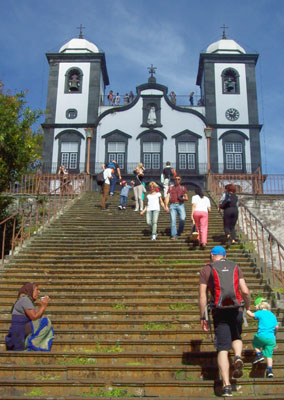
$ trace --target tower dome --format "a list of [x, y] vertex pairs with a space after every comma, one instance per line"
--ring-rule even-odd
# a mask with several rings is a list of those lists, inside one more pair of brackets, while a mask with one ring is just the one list
[[61, 47], [59, 51], [59, 53], [98, 53], [100, 52], [97, 46], [94, 44], [83, 38], [73, 38], [68, 42]]
[[222, 39], [215, 42], [208, 46], [207, 50], [206, 48], [206, 53], [225, 54], [246, 54], [246, 51], [236, 42], [234, 40], [222, 38]]

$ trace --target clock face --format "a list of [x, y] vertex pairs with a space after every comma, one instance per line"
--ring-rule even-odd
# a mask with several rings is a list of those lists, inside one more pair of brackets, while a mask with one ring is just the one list
[[237, 120], [238, 119], [240, 115], [238, 110], [234, 108], [230, 108], [226, 111], [225, 115], [228, 120], [233, 121]]

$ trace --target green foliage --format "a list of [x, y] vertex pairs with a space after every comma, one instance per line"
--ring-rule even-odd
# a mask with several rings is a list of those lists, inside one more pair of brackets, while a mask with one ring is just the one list
[[93, 390], [93, 388], [92, 386], [89, 392], [85, 392], [81, 395], [84, 397], [113, 397], [117, 398], [122, 397], [126, 398], [127, 397], [132, 397], [131, 393], [130, 395], [127, 389], [119, 388], [112, 389], [108, 390], [100, 389], [96, 391]]
[[10, 183], [14, 181], [27, 170], [28, 166], [40, 158], [39, 150], [40, 152], [42, 138], [37, 137], [31, 130], [32, 125], [39, 119], [41, 112], [32, 110], [26, 106], [25, 92], [20, 92], [13, 95], [9, 92], [5, 92], [3, 83], [0, 81], [0, 193], [8, 187]]
[[94, 358], [89, 358], [77, 357], [75, 358], [68, 358], [70, 359], [65, 358], [62, 360], [57, 360], [57, 364], [62, 365], [92, 365], [97, 364], [97, 360]]
[[170, 304], [169, 307], [170, 310], [193, 310], [191, 309], [195, 308], [195, 306], [191, 304], [185, 303], [187, 304], [179, 303], [176, 304]]
[[44, 394], [41, 389], [37, 388], [34, 389], [30, 392], [24, 394], [24, 396], [35, 396], [33, 397], [40, 396], [45, 396], [45, 392]]
[[162, 323], [150, 322], [148, 323], [144, 323], [144, 329], [151, 330], [164, 330], [173, 328], [173, 326], [170, 322]]
[[94, 348], [84, 349], [82, 350], [86, 353], [119, 353], [123, 352], [123, 351], [122, 347], [118, 344], [117, 344], [110, 346], [102, 346], [98, 343], [97, 342]]

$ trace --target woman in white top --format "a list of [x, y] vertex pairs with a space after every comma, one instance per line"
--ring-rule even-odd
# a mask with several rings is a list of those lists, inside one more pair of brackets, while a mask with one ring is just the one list
[[206, 249], [208, 230], [208, 214], [211, 210], [211, 206], [209, 198], [205, 196], [200, 188], [195, 189], [196, 194], [192, 198], [192, 207], [191, 218], [196, 227], [198, 234], [197, 240], [198, 238], [202, 249]]
[[158, 185], [154, 182], [153, 181], [149, 183], [150, 192], [151, 193], [147, 195], [147, 206], [145, 206], [144, 210], [140, 212], [140, 215], [143, 215], [146, 211], [146, 220], [147, 224], [151, 227], [151, 231], [152, 235], [151, 238], [152, 240], [156, 240], [157, 236], [157, 226], [160, 209], [160, 204], [165, 210], [165, 206], [161, 196], [161, 192], [157, 191]]

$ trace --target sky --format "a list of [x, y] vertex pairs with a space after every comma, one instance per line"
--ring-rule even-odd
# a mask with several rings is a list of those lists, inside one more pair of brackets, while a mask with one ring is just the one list
[[192, 91], [199, 93], [196, 81], [200, 53], [205, 52], [208, 46], [222, 37], [222, 25], [227, 25], [226, 34], [228, 39], [233, 39], [243, 47], [247, 53], [258, 53], [259, 57], [256, 70], [258, 87], [259, 119], [263, 126], [261, 134], [263, 172], [270, 174], [284, 174], [284, 166], [282, 162], [284, 152], [284, 82], [283, 76], [284, 54], [283, 48], [284, 30], [284, 0], [79, 0], [0, 0], [0, 79], [11, 92], [27, 90], [28, 107], [45, 110], [49, 67], [45, 53], [58, 52], [61, 46], [79, 34], [79, 27], [82, 23], [84, 37], [95, 44], [105, 53], [110, 84], [107, 88], [123, 94], [131, 90], [135, 93], [136, 87], [148, 81], [148, 68], [152, 63], [156, 68], [156, 81], [166, 86], [178, 95], [187, 95]]

